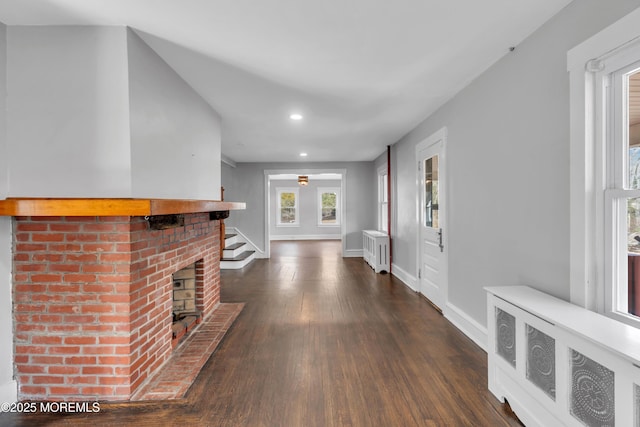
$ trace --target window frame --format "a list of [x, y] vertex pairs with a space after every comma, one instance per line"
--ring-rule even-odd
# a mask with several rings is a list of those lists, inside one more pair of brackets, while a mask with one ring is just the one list
[[619, 201], [639, 191], [623, 189], [624, 181], [619, 179], [625, 168], [623, 156], [612, 156], [612, 144], [621, 137], [614, 129], [624, 130], [617, 121], [623, 112], [613, 74], [640, 59], [640, 29], [637, 25], [640, 15], [640, 10], [636, 10], [569, 51], [567, 56], [570, 84], [570, 302], [640, 328], [640, 318], [621, 312], [617, 310], [622, 264], [620, 227], [626, 226], [626, 206], [623, 219]]
[[[640, 49], [637, 49], [636, 55], [630, 57], [625, 54], [614, 55], [596, 76], [596, 90], [602, 90], [601, 101], [597, 101], [596, 107], [602, 111], [603, 141], [603, 158], [598, 160], [603, 165], [604, 173], [603, 183], [604, 217], [602, 228], [598, 232], [603, 234], [604, 239], [604, 313], [613, 318], [640, 328], [640, 318], [628, 313], [628, 258], [627, 199], [640, 197], [640, 190], [629, 188], [628, 172], [628, 77], [640, 71]], [[627, 62], [637, 55], [637, 59], [631, 63]]]
[[[340, 187], [317, 187], [317, 223], [318, 227], [338, 227], [341, 225], [340, 210]], [[322, 224], [322, 212], [323, 208], [322, 201], [322, 195], [326, 193], [335, 193], [336, 197], [336, 222], [331, 224]]]
[[377, 169], [377, 200], [378, 210], [377, 214], [378, 224], [378, 230], [387, 233], [388, 231], [388, 208], [389, 204], [388, 195], [388, 173], [387, 166], [383, 165]]
[[[300, 225], [299, 193], [299, 188], [295, 187], [276, 187], [276, 227], [299, 227]], [[281, 211], [282, 207], [281, 202], [281, 193], [294, 193], [295, 197], [294, 209], [295, 211], [295, 222], [281, 222]]]

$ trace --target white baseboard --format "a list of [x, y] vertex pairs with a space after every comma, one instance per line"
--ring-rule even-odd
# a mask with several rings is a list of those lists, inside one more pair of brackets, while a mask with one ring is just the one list
[[269, 238], [273, 241], [296, 240], [341, 240], [342, 236], [338, 234], [314, 235], [275, 235], [272, 234]]
[[[443, 316], [486, 352], [488, 337], [487, 329], [472, 318], [459, 308], [448, 302], [443, 311]], [[392, 264], [392, 274], [400, 280], [413, 291], [418, 292], [418, 287], [417, 278], [411, 275], [395, 264]]]
[[5, 403], [3, 402], [10, 403], [17, 402], [17, 381], [11, 380], [7, 383], [0, 385], [0, 403]]
[[361, 249], [349, 249], [343, 251], [343, 257], [346, 258], [354, 257], [358, 257], [362, 258], [363, 256], [363, 250]]
[[416, 277], [410, 274], [395, 264], [392, 263], [391, 270], [391, 274], [396, 277], [400, 280], [407, 286], [414, 291], [417, 292], [418, 290]]
[[447, 303], [443, 311], [443, 316], [485, 351], [487, 351], [488, 333], [487, 329], [459, 308], [451, 303]]

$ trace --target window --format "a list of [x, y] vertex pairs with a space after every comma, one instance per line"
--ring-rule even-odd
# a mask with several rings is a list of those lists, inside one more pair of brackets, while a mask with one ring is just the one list
[[318, 196], [318, 226], [336, 226], [340, 225], [339, 199], [340, 192], [339, 188], [317, 188]]
[[386, 166], [384, 166], [378, 169], [378, 231], [388, 232], [388, 174]]
[[570, 297], [572, 302], [640, 328], [640, 205], [640, 103], [640, 29], [637, 25], [640, 10], [637, 10], [569, 51], [567, 56], [570, 75], [571, 130], [570, 205]]
[[640, 110], [636, 104], [640, 96], [640, 60], [603, 75], [604, 91], [603, 98], [605, 135], [604, 182], [604, 229], [610, 228], [611, 233], [605, 233], [605, 261], [605, 309], [618, 316], [638, 316], [640, 311], [640, 140], [637, 133], [640, 128]]
[[277, 200], [277, 219], [276, 224], [279, 226], [295, 226], [299, 225], [299, 218], [298, 201], [299, 199], [298, 188], [276, 188]]

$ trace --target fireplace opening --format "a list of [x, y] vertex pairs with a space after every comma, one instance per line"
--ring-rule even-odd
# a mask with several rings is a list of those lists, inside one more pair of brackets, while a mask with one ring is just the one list
[[172, 312], [172, 348], [175, 348], [185, 336], [199, 324], [201, 320], [201, 313], [197, 308], [197, 295], [198, 285], [197, 265], [201, 260], [175, 272], [172, 276], [173, 289], [172, 292], [173, 297]]

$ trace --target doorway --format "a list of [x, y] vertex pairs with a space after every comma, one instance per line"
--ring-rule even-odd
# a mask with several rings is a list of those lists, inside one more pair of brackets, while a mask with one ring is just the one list
[[345, 207], [346, 169], [297, 169], [293, 170], [265, 170], [265, 238], [267, 259], [271, 256], [271, 241], [302, 240], [339, 240], [343, 252], [339, 255], [344, 256], [346, 241], [345, 237], [347, 220]]
[[441, 310], [446, 306], [448, 299], [447, 227], [446, 161], [445, 152], [447, 129], [443, 128], [420, 143], [416, 146], [417, 174], [418, 226], [419, 230], [418, 237], [417, 259], [418, 273], [418, 291], [422, 294], [434, 305]]

